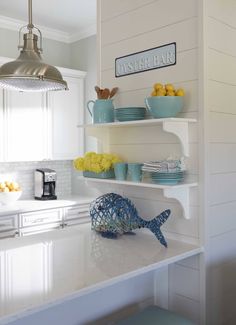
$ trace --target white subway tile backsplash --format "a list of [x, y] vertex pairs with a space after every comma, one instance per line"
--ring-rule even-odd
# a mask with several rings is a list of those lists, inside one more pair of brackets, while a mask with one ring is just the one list
[[0, 180], [13, 180], [18, 182], [23, 190], [22, 199], [32, 199], [34, 196], [34, 173], [35, 169], [40, 168], [49, 168], [55, 170], [57, 174], [56, 193], [59, 197], [67, 196], [71, 194], [71, 182], [72, 162], [69, 160], [65, 161], [46, 161], [24, 162], [18, 162], [0, 163]]

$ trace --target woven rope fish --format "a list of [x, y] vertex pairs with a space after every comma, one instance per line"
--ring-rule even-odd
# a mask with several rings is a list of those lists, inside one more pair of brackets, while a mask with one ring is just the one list
[[132, 230], [139, 228], [147, 228], [154, 233], [156, 237], [160, 242], [163, 246], [167, 247], [167, 243], [160, 229], [160, 228], [165, 222], [168, 218], [171, 212], [169, 209], [164, 211], [159, 215], [150, 221], [146, 221], [139, 217], [138, 213], [133, 203], [129, 199], [114, 193], [109, 193], [99, 197], [91, 203], [90, 208], [90, 214], [92, 221], [92, 229], [102, 234], [103, 237], [111, 238], [115, 238], [123, 234], [132, 233]]

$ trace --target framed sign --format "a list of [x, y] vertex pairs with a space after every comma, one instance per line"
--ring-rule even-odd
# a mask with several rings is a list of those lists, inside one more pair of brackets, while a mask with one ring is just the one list
[[171, 66], [176, 64], [176, 43], [175, 42], [168, 44], [138, 52], [128, 55], [121, 57], [115, 59], [115, 76], [120, 77], [132, 74], [140, 73], [146, 71]]

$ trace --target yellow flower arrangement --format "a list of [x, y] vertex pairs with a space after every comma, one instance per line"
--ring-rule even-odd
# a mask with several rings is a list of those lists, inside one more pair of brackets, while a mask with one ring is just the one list
[[88, 171], [98, 173], [104, 172], [109, 170], [113, 168], [113, 164], [122, 161], [117, 155], [113, 154], [98, 154], [94, 152], [87, 152], [84, 157], [79, 157], [74, 160], [73, 164], [75, 169], [77, 170], [84, 171]]

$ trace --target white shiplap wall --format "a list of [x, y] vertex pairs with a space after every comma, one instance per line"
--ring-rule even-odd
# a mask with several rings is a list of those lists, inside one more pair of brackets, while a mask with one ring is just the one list
[[[184, 87], [186, 91], [185, 108], [180, 117], [198, 117], [199, 106], [198, 97], [198, 1], [192, 0], [167, 1], [163, 0], [138, 0], [103, 0], [98, 2], [98, 14], [100, 51], [99, 66], [100, 86], [110, 88], [118, 86], [120, 91], [115, 100], [115, 106], [144, 106], [144, 98], [150, 94], [152, 86], [155, 82], [167, 83], [171, 82], [177, 87]], [[182, 216], [182, 210], [177, 201], [164, 198], [162, 192], [157, 190], [124, 188], [114, 186], [113, 190], [130, 197], [136, 205], [141, 216], [147, 218], [152, 218], [165, 208], [171, 208], [172, 214], [165, 226], [166, 234], [172, 237], [193, 242], [199, 242], [199, 201], [197, 188], [192, 189], [190, 193], [190, 208], [191, 220], [185, 220]], [[166, 158], [171, 155], [175, 157], [181, 156], [181, 149], [178, 141], [175, 136], [165, 133], [158, 127], [144, 128], [114, 129], [110, 135], [110, 151], [118, 154], [125, 160], [131, 162]], [[188, 316], [199, 323], [200, 305], [200, 290], [194, 290], [200, 287], [199, 263], [198, 258], [192, 258], [169, 267], [169, 308]], [[166, 68], [123, 77], [115, 79], [114, 63], [116, 58], [124, 55], [169, 43], [170, 42], [177, 42], [177, 65]], [[198, 178], [198, 124], [190, 126], [190, 157], [187, 161], [190, 177], [196, 179]], [[188, 285], [180, 285], [187, 281]], [[179, 284], [176, 284], [176, 278]]]
[[208, 65], [208, 70], [207, 74], [208, 82], [208, 119], [207, 123], [209, 130], [208, 146], [209, 150], [209, 156], [208, 181], [207, 185], [209, 198], [208, 207], [208, 223], [209, 227], [208, 236], [207, 255], [209, 268], [208, 269], [208, 308], [207, 323], [216, 325], [221, 324], [236, 324], [236, 313], [234, 305], [236, 298], [236, 280], [235, 276], [236, 262], [236, 141], [236, 42], [236, 2], [232, 0], [209, 0], [207, 9], [208, 49], [207, 47]]

